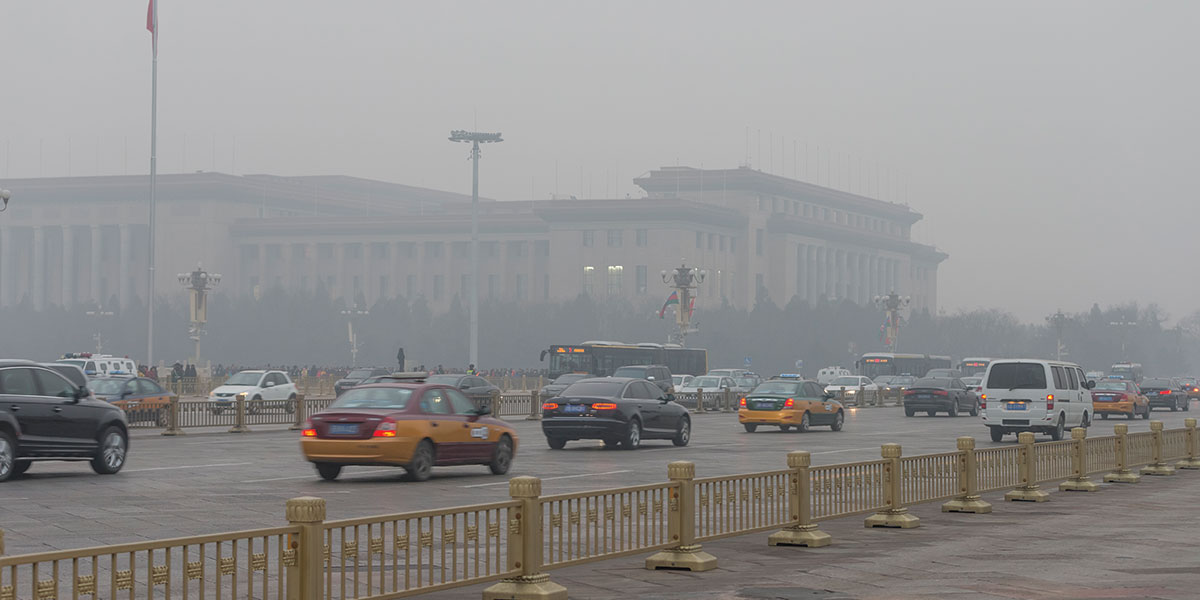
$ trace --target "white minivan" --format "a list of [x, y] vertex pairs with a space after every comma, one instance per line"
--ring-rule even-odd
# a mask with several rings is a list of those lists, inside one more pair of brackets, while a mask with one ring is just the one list
[[989, 428], [992, 441], [1000, 442], [1005, 434], [1029, 431], [1049, 434], [1054, 441], [1062, 439], [1066, 430], [1075, 427], [1089, 427], [1093, 412], [1091, 389], [1096, 382], [1087, 380], [1084, 371], [1077, 365], [1072, 363], [1034, 359], [998, 359], [989, 364], [983, 380], [980, 401], [980, 413], [984, 424]]

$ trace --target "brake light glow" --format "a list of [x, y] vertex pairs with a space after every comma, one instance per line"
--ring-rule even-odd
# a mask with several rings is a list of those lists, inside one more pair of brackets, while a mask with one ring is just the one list
[[938, 396], [948, 396], [948, 392], [943, 390], [935, 390], [934, 392], [933, 390], [933, 395]]
[[551, 402], [543, 403], [542, 409], [547, 411], [551, 410], [555, 410], [559, 408], [559, 404]]
[[1170, 390], [1162, 390], [1158, 392], [1161, 395], [1168, 395], [1171, 393]]
[[313, 425], [311, 421], [306, 420], [304, 424], [304, 428], [302, 430], [302, 437], [317, 437], [317, 432]]
[[376, 427], [373, 433], [373, 437], [396, 437], [397, 433], [397, 426], [395, 420], [387, 419]]
[[1047, 394], [1046, 401], [1049, 402], [1053, 402], [1054, 400], [1054, 396], [1053, 394], [1049, 394], [1048, 396]]
[[740, 398], [739, 404], [742, 408], [747, 406], [747, 401], [745, 397], [741, 397], [743, 398]]
[[617, 404], [613, 403], [596, 403], [592, 404], [592, 410], [613, 410], [617, 409]]
[[1046, 398], [1046, 409], [1051, 411], [1054, 407], [1054, 394], [1049, 394]]
[[784, 403], [784, 408], [789, 408], [794, 407], [795, 403], [793, 398], [787, 398]]

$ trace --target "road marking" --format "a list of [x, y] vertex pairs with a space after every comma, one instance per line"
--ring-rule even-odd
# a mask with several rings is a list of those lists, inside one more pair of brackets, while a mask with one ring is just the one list
[[[618, 470], [599, 473], [592, 473], [547, 477], [541, 478], [541, 481], [568, 479], [609, 475], [633, 472], [630, 470]], [[474, 488], [504, 485], [508, 485], [510, 481], [506, 481], [460, 486], [462, 488]]]
[[[301, 476], [296, 476], [248, 480], [244, 480], [239, 483], [256, 483], [301, 479], [310, 479], [315, 477], [312, 475], [305, 475]], [[363, 471], [359, 471], [352, 473], [347, 473], [350, 475], [357, 475], [388, 472], [396, 472], [397, 468], [390, 468], [388, 469], [380, 469]]]
[[199, 465], [188, 465], [165, 467], [161, 467], [134, 469], [126, 469], [125, 472], [143, 472], [154, 471], [173, 470], [190, 469], [241, 466], [254, 464], [250, 462], [241, 462], [237, 463], [219, 463]]

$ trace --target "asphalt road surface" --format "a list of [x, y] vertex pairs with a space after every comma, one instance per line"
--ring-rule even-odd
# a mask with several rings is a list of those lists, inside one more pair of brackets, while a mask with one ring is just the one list
[[[247, 434], [193, 433], [175, 438], [161, 437], [157, 431], [135, 431], [126, 468], [116, 476], [95, 476], [86, 463], [37, 463], [25, 476], [0, 484], [0, 529], [4, 529], [8, 555], [283, 525], [285, 500], [303, 495], [326, 498], [329, 520], [487, 502], [507, 498], [508, 478], [519, 475], [541, 476], [545, 495], [665, 481], [669, 461], [693, 460], [699, 477], [725, 475], [785, 468], [788, 450], [810, 450], [815, 465], [878, 459], [881, 443], [901, 443], [905, 455], [954, 451], [956, 436], [975, 436], [978, 447], [1015, 444], [1015, 435], [994, 445], [977, 417], [905, 417], [899, 408], [866, 408], [848, 411], [845, 429], [836, 433], [823, 426], [803, 434], [761, 428], [756, 434], [745, 433], [733, 413], [694, 415], [692, 444], [679, 449], [667, 441], [648, 441], [637, 451], [605, 450], [599, 441], [570, 442], [561, 452], [548, 449], [537, 422], [513, 419], [521, 443], [512, 469], [507, 476], [493, 476], [482, 466], [436, 468], [431, 480], [419, 483], [403, 482], [401, 468], [351, 467], [335, 482], [323, 482], [299, 453], [298, 432], [264, 429]], [[1131, 432], [1149, 430], [1149, 420], [1096, 421], [1090, 434], [1111, 435], [1113, 423], [1128, 423]], [[1200, 413], [1159, 411], [1152, 414], [1168, 428], [1183, 427], [1183, 419]]]

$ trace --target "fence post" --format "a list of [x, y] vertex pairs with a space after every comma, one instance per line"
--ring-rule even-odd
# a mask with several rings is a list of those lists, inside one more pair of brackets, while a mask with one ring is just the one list
[[900, 444], [882, 444], [881, 453], [882, 457], [890, 462], [884, 466], [884, 495], [886, 508], [866, 519], [864, 525], [868, 528], [878, 527], [897, 528], [914, 528], [920, 526], [920, 521], [918, 517], [908, 513], [908, 509], [902, 506], [902, 475], [901, 458], [902, 450]]
[[1146, 475], [1163, 476], [1175, 474], [1175, 469], [1167, 464], [1163, 461], [1163, 422], [1155, 420], [1150, 422], [1150, 427], [1153, 438], [1153, 462], [1141, 469], [1141, 474]]
[[735, 412], [734, 405], [732, 398], [733, 394], [732, 389], [725, 388], [723, 391], [724, 412]]
[[1200, 469], [1200, 461], [1197, 457], [1197, 422], [1195, 418], [1185, 418], [1185, 425], [1187, 432], [1186, 442], [1187, 454], [1187, 458], [1176, 463], [1176, 468], [1183, 469]]
[[694, 463], [687, 461], [676, 461], [668, 465], [668, 478], [677, 485], [671, 492], [669, 501], [668, 532], [671, 541], [677, 542], [676, 546], [661, 551], [646, 559], [645, 568], [650, 570], [663, 569], [676, 569], [698, 572], [711, 570], [717, 568], [717, 559], [709, 553], [703, 551], [701, 545], [695, 542], [696, 504], [694, 482], [695, 468]]
[[811, 454], [807, 451], [792, 451], [787, 454], [787, 466], [792, 470], [789, 503], [789, 514], [794, 523], [768, 537], [768, 546], [786, 545], [791, 546], [803, 546], [812, 548], [830, 545], [832, 541], [831, 535], [819, 530], [817, 525], [811, 522], [811, 482], [809, 470], [811, 463]]
[[1086, 429], [1081, 427], [1071, 429], [1072, 443], [1072, 477], [1059, 485], [1060, 491], [1077, 491], [1092, 492], [1099, 491], [1100, 487], [1096, 483], [1089, 480], [1087, 464], [1086, 439]]
[[235, 423], [228, 433], [242, 433], [250, 431], [246, 424], [246, 414], [245, 397], [240, 394], [235, 398]]
[[705, 412], [704, 401], [704, 388], [697, 388], [696, 397], [696, 407], [695, 412], [699, 412], [701, 413]]
[[1017, 440], [1021, 444], [1019, 458], [1019, 476], [1020, 484], [1017, 488], [1006, 493], [1004, 497], [1006, 501], [1019, 501], [1040, 502], [1049, 501], [1049, 494], [1038, 487], [1036, 475], [1036, 447], [1034, 441], [1035, 437], [1032, 432], [1020, 432]]
[[301, 528], [298, 536], [288, 535], [288, 548], [284, 549], [284, 563], [287, 567], [287, 591], [289, 599], [300, 600], [318, 600], [321, 596], [324, 576], [324, 528], [323, 524], [326, 514], [326, 504], [324, 499], [313, 497], [300, 497], [287, 500], [286, 505], [286, 517], [290, 524]]
[[179, 427], [179, 401], [177, 396], [173, 396], [169, 398], [168, 413], [168, 428], [160, 434], [166, 436], [174, 436], [181, 435], [185, 432]]
[[1114, 424], [1114, 432], [1116, 437], [1115, 444], [1115, 454], [1116, 470], [1105, 475], [1102, 479], [1106, 482], [1133, 483], [1138, 483], [1142, 477], [1138, 474], [1133, 472], [1128, 468], [1127, 459], [1127, 442], [1128, 424]]
[[490, 413], [494, 416], [499, 416], [499, 409], [501, 405], [501, 390], [492, 390], [489, 394]]
[[305, 394], [301, 393], [296, 394], [294, 412], [296, 416], [294, 423], [289, 428], [289, 430], [301, 430], [306, 419], [305, 408]]
[[541, 405], [540, 390], [536, 389], [530, 391], [530, 412], [526, 419], [527, 420], [541, 420]]
[[508, 568], [513, 570], [520, 569], [520, 574], [514, 577], [506, 578], [484, 590], [481, 597], [485, 600], [566, 600], [568, 596], [566, 588], [551, 581], [546, 573], [541, 572], [543, 553], [543, 523], [541, 501], [541, 480], [535, 477], [521, 476], [510, 480], [510, 497], [521, 502], [520, 507], [511, 510], [508, 525]]
[[974, 437], [957, 437], [957, 447], [960, 455], [958, 463], [958, 478], [960, 495], [942, 505], [942, 512], [955, 512], [981, 514], [992, 513], [992, 504], [982, 500], [978, 491], [978, 479], [977, 460], [975, 448], [976, 443]]

